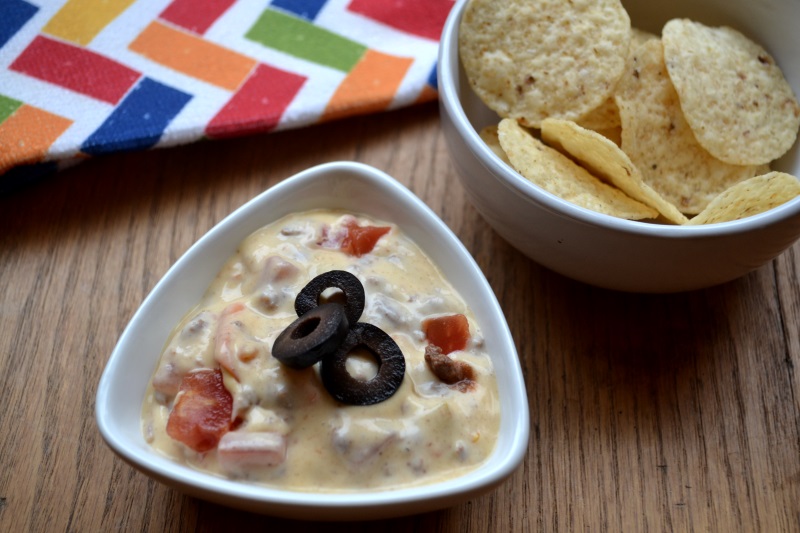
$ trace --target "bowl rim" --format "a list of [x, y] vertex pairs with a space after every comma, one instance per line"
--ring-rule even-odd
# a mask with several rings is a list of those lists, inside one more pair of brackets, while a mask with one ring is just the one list
[[800, 214], [800, 196], [769, 210], [740, 220], [700, 225], [670, 225], [622, 219], [580, 207], [557, 196], [532, 183], [502, 161], [483, 141], [467, 117], [460, 100], [459, 87], [459, 76], [460, 62], [458, 46], [458, 34], [460, 21], [468, 0], [457, 0], [446, 21], [441, 36], [437, 67], [438, 87], [441, 105], [453, 123], [454, 128], [472, 153], [501, 184], [518, 195], [528, 199], [553, 213], [579, 221], [586, 224], [598, 226], [609, 230], [641, 236], [672, 239], [723, 237], [762, 229], [782, 222]]
[[[504, 314], [488, 282], [466, 247], [441, 219], [421, 200], [393, 177], [365, 164], [352, 162], [331, 162], [307, 169], [272, 186], [232, 212], [194, 243], [168, 270], [146, 297], [126, 326], [104, 368], [96, 392], [95, 419], [101, 435], [109, 447], [126, 462], [160, 481], [177, 486], [188, 493], [234, 506], [281, 516], [311, 519], [362, 519], [355, 513], [362, 512], [369, 518], [394, 516], [445, 507], [465, 498], [482, 493], [500, 484], [518, 467], [527, 452], [529, 433], [529, 411], [527, 393], [517, 351]], [[443, 481], [404, 488], [383, 490], [365, 489], [334, 493], [288, 490], [228, 480], [181, 465], [152, 451], [144, 454], [135, 440], [124, 432], [131, 429], [114, 421], [112, 388], [119, 378], [125, 347], [133, 341], [135, 332], [172, 278], [230, 229], [256, 216], [255, 212], [288, 195], [296, 197], [334, 175], [343, 175], [359, 184], [369, 184], [379, 193], [401, 204], [398, 213], [408, 212], [415, 217], [423, 217], [419, 227], [430, 229], [438, 245], [443, 238], [443, 248], [464, 264], [466, 282], [477, 281], [476, 296], [488, 307], [485, 313], [500, 330], [492, 333], [492, 337], [507, 354], [501, 361], [511, 363], [505, 372], [508, 401], [514, 409], [501, 412], [501, 426], [497, 445], [485, 462], [467, 473]], [[501, 440], [505, 443], [502, 456], [499, 452]], [[277, 220], [281, 215], [270, 215], [268, 220]], [[404, 224], [389, 218], [394, 223], [403, 228]], [[419, 246], [428, 253], [428, 247]]]

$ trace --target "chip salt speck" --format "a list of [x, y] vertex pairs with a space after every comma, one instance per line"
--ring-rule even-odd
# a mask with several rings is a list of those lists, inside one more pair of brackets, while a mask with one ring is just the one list
[[717, 158], [730, 164], [745, 165], [766, 164], [784, 154], [794, 144], [800, 124], [800, 105], [790, 86], [772, 57], [763, 48], [732, 28], [724, 27], [711, 27], [685, 19], [673, 19], [663, 27], [662, 37], [667, 70], [678, 94], [683, 111], [699, 143]]

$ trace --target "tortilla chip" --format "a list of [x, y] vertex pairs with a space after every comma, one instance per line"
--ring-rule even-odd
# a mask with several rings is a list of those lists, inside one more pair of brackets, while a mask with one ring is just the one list
[[698, 143], [683, 114], [678, 96], [667, 73], [661, 40], [648, 40], [633, 54], [619, 84], [615, 98], [620, 111], [622, 126], [622, 149], [640, 171], [646, 183], [685, 214], [696, 214], [703, 210], [713, 198], [734, 184], [767, 171], [766, 167], [732, 165], [716, 159]]
[[730, 164], [741, 165], [753, 165], [766, 164], [780, 157], [794, 144], [800, 124], [800, 107], [791, 87], [772, 57], [761, 47], [736, 30], [726, 27], [713, 28], [685, 19], [673, 19], [664, 26], [662, 36], [667, 69], [680, 100], [684, 115], [700, 145], [717, 158]]
[[498, 135], [498, 125], [489, 125], [482, 129], [479, 134], [481, 138], [497, 156], [511, 167], [511, 163], [508, 158], [500, 143]]
[[766, 174], [748, 179], [733, 186], [714, 199], [700, 214], [690, 220], [689, 225], [711, 224], [737, 220], [765, 212], [800, 196], [800, 181], [792, 175], [774, 171]]
[[498, 126], [499, 140], [513, 167], [523, 176], [536, 185], [561, 198], [584, 208], [609, 215], [632, 220], [652, 219], [658, 216], [657, 211], [629, 197], [619, 190], [603, 182], [556, 150], [547, 146], [535, 138], [513, 119], [503, 119]]
[[597, 108], [609, 98], [624, 67], [631, 37], [630, 19], [619, 0], [575, 0], [568, 2], [557, 0], [471, 0], [464, 9], [459, 32], [459, 53], [468, 80], [476, 94], [501, 117], [518, 119], [524, 126], [537, 127], [543, 119], [552, 116], [576, 120]]
[[[619, 110], [612, 93], [601, 105], [580, 118], [576, 122], [585, 128], [604, 134], [617, 130], [620, 126]], [[657, 35], [635, 28], [631, 28], [631, 37], [629, 47], [629, 54], [632, 54], [638, 47], [638, 46], [651, 39], [658, 39]]]
[[659, 39], [659, 36], [646, 30], [642, 30], [636, 27], [631, 27], [631, 42], [630, 44], [631, 52], [635, 51], [635, 49], [649, 40], [655, 40]]
[[619, 110], [612, 94], [598, 107], [579, 119], [577, 123], [583, 127], [595, 131], [602, 131], [611, 130], [620, 126]]
[[625, 153], [614, 143], [600, 134], [582, 127], [573, 122], [556, 119], [547, 119], [542, 122], [542, 141], [566, 153], [592, 174], [615, 186], [631, 197], [655, 209], [669, 221], [678, 224], [684, 224], [689, 221], [680, 211], [644, 182], [641, 174], [638, 169]]
[[621, 126], [619, 126], [614, 128], [593, 130], [602, 135], [611, 141], [618, 146], [622, 145], [621, 144]]

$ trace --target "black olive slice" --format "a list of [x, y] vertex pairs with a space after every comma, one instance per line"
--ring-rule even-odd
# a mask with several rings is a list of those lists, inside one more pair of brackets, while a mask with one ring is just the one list
[[365, 307], [365, 295], [363, 286], [356, 276], [348, 272], [339, 270], [333, 270], [316, 276], [304, 287], [297, 296], [295, 302], [295, 309], [298, 315], [301, 316], [319, 305], [319, 298], [324, 291], [329, 288], [337, 288], [342, 291], [346, 300], [344, 306], [349, 324], [356, 324]]
[[325, 357], [334, 353], [348, 334], [349, 324], [343, 307], [335, 303], [327, 303], [318, 306], [305, 313], [289, 325], [276, 339], [272, 348], [272, 355], [282, 363], [290, 367], [298, 369], [310, 367]]
[[[389, 335], [379, 328], [368, 323], [357, 323], [352, 328], [344, 341], [334, 355], [324, 358], [320, 366], [320, 374], [323, 384], [330, 394], [341, 403], [352, 405], [371, 405], [384, 401], [393, 395], [401, 385], [405, 372], [405, 362], [403, 354], [399, 347]], [[346, 368], [346, 362], [349, 354], [358, 348], [365, 348], [374, 356], [378, 365], [377, 373], [371, 380], [365, 381], [352, 377]]]

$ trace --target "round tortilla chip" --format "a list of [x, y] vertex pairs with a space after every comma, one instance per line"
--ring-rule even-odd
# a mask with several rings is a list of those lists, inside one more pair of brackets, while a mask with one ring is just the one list
[[621, 218], [636, 220], [657, 218], [658, 214], [655, 210], [629, 197], [619, 190], [601, 181], [558, 151], [547, 146], [535, 138], [513, 119], [503, 119], [498, 126], [499, 140], [504, 151], [515, 169], [528, 180], [547, 191], [563, 199], [582, 207], [598, 212]]
[[601, 105], [582, 117], [576, 122], [583, 127], [595, 131], [605, 131], [612, 130], [620, 126], [619, 111], [612, 93]]
[[601, 134], [582, 127], [574, 122], [557, 119], [547, 119], [542, 122], [541, 136], [545, 143], [564, 152], [578, 162], [592, 174], [615, 186], [631, 197], [655, 209], [669, 221], [678, 224], [684, 224], [689, 221], [675, 206], [667, 201], [657, 192], [645, 183], [639, 170], [624, 152], [613, 142]]
[[685, 214], [696, 214], [703, 210], [713, 198], [734, 184], [769, 170], [763, 166], [744, 166], [725, 163], [714, 157], [699, 144], [684, 116], [678, 96], [666, 68], [661, 40], [648, 40], [632, 55], [615, 94], [622, 124], [621, 147], [642, 174], [644, 181]]
[[525, 126], [537, 127], [542, 119], [552, 116], [576, 120], [599, 106], [610, 96], [624, 66], [631, 37], [630, 19], [619, 0], [528, 0], [471, 0], [464, 10], [459, 30], [459, 52], [466, 75], [472, 88], [487, 106], [504, 118], [516, 118]]
[[800, 107], [791, 87], [772, 57], [761, 47], [736, 30], [726, 27], [713, 28], [685, 19], [673, 19], [663, 27], [662, 38], [667, 69], [677, 92], [685, 116], [700, 144], [715, 157], [730, 164], [745, 165], [765, 164], [780, 157], [794, 144], [800, 124]]
[[479, 132], [479, 136], [496, 155], [507, 164], [511, 167], [511, 163], [508, 158], [500, 143], [498, 135], [498, 125], [488, 125]]
[[[604, 134], [607, 132], [612, 132], [620, 127], [619, 109], [618, 109], [613, 94], [597, 107], [576, 121], [582, 127]], [[649, 32], [632, 27], [629, 48], [629, 54], [633, 53], [638, 46], [651, 39], [658, 39], [659, 37]]]
[[690, 221], [689, 225], [709, 224], [737, 220], [765, 212], [800, 196], [800, 181], [795, 177], [785, 173], [773, 171], [763, 175], [754, 177], [739, 183], [725, 191], [711, 202], [708, 207]]
[[593, 130], [605, 137], [611, 141], [618, 146], [622, 145], [621, 144], [621, 126], [616, 126], [618, 127], [607, 129], [603, 129]]
[[659, 36], [646, 30], [642, 30], [636, 27], [632, 27], [631, 30], [632, 33], [631, 38], [630, 48], [631, 52], [634, 52], [636, 48], [647, 41], [655, 39], [655, 40], [659, 39]]

